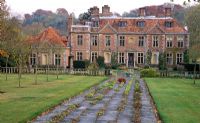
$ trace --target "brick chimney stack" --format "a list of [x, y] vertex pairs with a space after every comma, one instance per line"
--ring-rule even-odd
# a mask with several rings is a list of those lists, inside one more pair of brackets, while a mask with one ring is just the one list
[[73, 24], [74, 19], [73, 21], [74, 15], [75, 14], [71, 13], [68, 18], [67, 25], [67, 30], [69, 34], [71, 32], [71, 28], [74, 23]]
[[110, 13], [110, 7], [108, 5], [104, 5], [102, 8], [102, 14], [104, 15], [108, 15], [106, 14]]
[[144, 6], [143, 8], [139, 8], [139, 16], [146, 16], [146, 8]]
[[172, 13], [172, 11], [170, 7], [166, 7], [168, 8], [165, 8], [165, 17], [171, 17]]
[[95, 7], [90, 8], [92, 18], [93, 17], [99, 17], [99, 8], [97, 6], [93, 6]]

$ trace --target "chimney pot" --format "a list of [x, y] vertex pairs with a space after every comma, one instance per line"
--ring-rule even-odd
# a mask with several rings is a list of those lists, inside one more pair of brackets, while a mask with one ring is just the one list
[[170, 17], [172, 13], [171, 10], [171, 8], [169, 7], [167, 8], [165, 8], [165, 15], [166, 17]]
[[139, 11], [139, 16], [146, 16], [146, 8], [144, 7], [145, 8], [140, 8]]
[[95, 17], [99, 16], [99, 8], [96, 6], [92, 7], [94, 8], [90, 8], [91, 14], [94, 18]]
[[111, 15], [110, 8], [108, 5], [104, 5], [102, 8], [102, 16], [110, 16]]

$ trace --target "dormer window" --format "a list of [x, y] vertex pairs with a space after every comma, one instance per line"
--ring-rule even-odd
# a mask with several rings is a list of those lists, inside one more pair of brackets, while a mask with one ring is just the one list
[[144, 27], [145, 25], [145, 21], [139, 21], [136, 23], [138, 27]]
[[120, 21], [118, 24], [119, 27], [126, 27], [127, 26], [127, 22], [125, 21]]
[[93, 21], [93, 27], [99, 27], [99, 21]]
[[172, 26], [173, 28], [173, 22], [169, 21], [166, 21], [165, 23], [165, 27], [171, 28]]

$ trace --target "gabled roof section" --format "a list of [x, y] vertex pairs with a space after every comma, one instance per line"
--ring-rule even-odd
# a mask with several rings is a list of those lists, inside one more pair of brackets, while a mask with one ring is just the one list
[[113, 34], [118, 32], [108, 23], [98, 32], [100, 33], [104, 33]]
[[[176, 19], [174, 19], [171, 17], [165, 17], [167, 18], [161, 17], [162, 18], [156, 17], [146, 17], [142, 18], [140, 17], [126, 18], [120, 17], [122, 18], [116, 17], [107, 17], [103, 18], [100, 18], [100, 24], [98, 29], [96, 28], [94, 29], [93, 27], [91, 30], [92, 33], [128, 33], [143, 34], [147, 33], [154, 34], [163, 34], [161, 33], [170, 34], [188, 34], [188, 31], [184, 29], [184, 27], [178, 23]], [[120, 21], [124, 21], [128, 23], [127, 24], [125, 27], [119, 27], [118, 24]], [[136, 23], [140, 21], [144, 21], [145, 22], [145, 26], [143, 27], [139, 27]], [[168, 21], [169, 21], [173, 23], [173, 26], [169, 28], [165, 26], [165, 22]]]
[[[188, 34], [188, 31], [184, 28], [185, 27], [180, 24], [179, 23], [176, 19], [174, 19], [172, 20], [173, 24], [173, 27], [169, 28], [165, 27], [166, 26], [160, 26], [161, 29], [165, 30], [165, 33], [173, 33], [184, 34]], [[163, 24], [161, 25], [164, 25], [164, 22], [160, 22]]]
[[30, 44], [39, 43], [43, 43], [48, 42], [48, 43], [53, 45], [58, 44], [56, 45], [66, 46], [65, 44], [67, 41], [66, 37], [59, 36], [61, 35], [58, 33], [58, 31], [51, 27], [48, 28], [42, 32], [35, 36], [32, 36], [28, 38], [28, 42], [32, 43]]
[[158, 25], [157, 23], [154, 27], [150, 28], [149, 29], [147, 32], [149, 34], [161, 34], [166, 32], [162, 30]]

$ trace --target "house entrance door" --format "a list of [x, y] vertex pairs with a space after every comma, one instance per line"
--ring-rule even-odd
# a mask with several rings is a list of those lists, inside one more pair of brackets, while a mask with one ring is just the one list
[[128, 53], [128, 67], [134, 67], [134, 53]]

